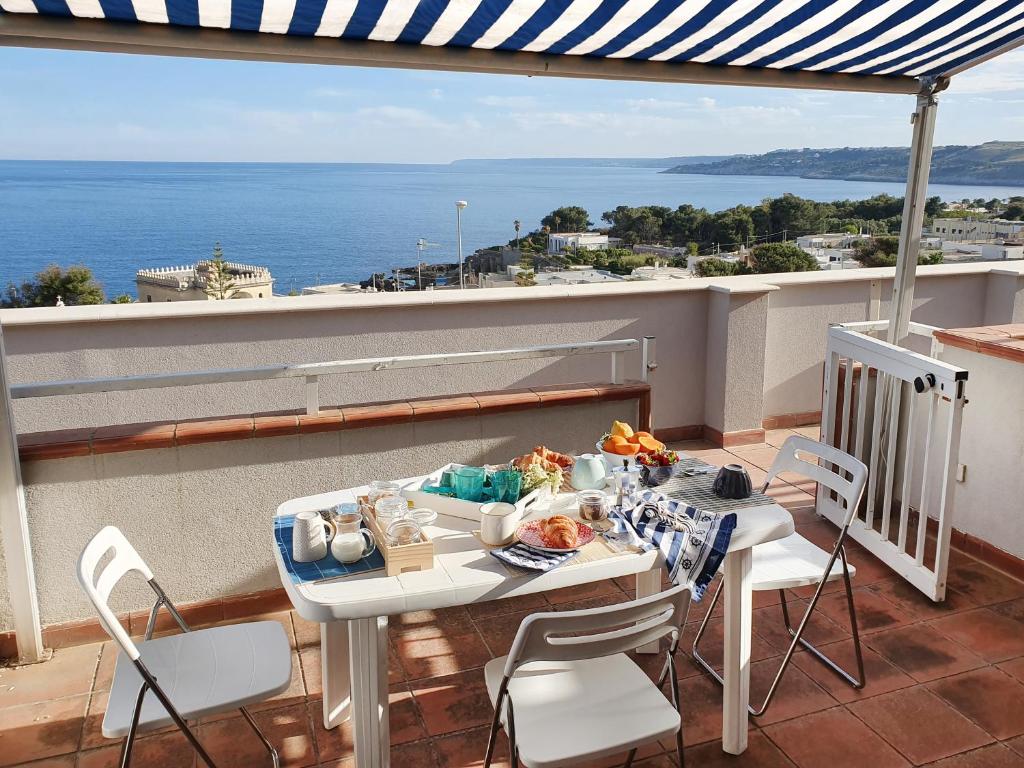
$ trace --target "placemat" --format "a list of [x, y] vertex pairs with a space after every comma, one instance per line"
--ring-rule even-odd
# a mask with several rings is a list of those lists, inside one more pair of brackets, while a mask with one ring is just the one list
[[[630, 548], [625, 551], [617, 551], [599, 534], [594, 540], [577, 550], [577, 556], [566, 562], [562, 568], [577, 564], [596, 561], [628, 554], [633, 554], [642, 551], [638, 548]], [[473, 533], [483, 549], [489, 552], [494, 549], [500, 549], [512, 543], [501, 545], [491, 545], [483, 543], [480, 537], [480, 531], [474, 531]], [[504, 565], [509, 566], [509, 564], [503, 561]]]
[[[717, 496], [712, 489], [718, 468], [712, 465], [695, 458], [682, 458], [679, 463], [681, 468], [674, 477], [665, 483], [652, 489], [669, 497], [686, 503], [699, 509], [710, 512], [727, 512], [774, 503], [772, 498], [755, 490], [749, 497], [742, 499], [727, 499]], [[709, 469], [713, 469], [711, 473], [688, 476], [684, 474], [687, 470]]]
[[348, 576], [357, 573], [361, 573], [384, 569], [385, 565], [383, 556], [379, 549], [375, 549], [369, 556], [350, 564], [340, 563], [330, 552], [320, 560], [302, 564], [293, 560], [293, 530], [295, 515], [276, 517], [274, 521], [275, 540], [280, 550], [292, 583], [298, 584]]

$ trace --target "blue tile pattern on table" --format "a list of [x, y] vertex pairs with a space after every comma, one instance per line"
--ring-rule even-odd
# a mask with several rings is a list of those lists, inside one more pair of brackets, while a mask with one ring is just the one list
[[275, 541], [280, 550], [292, 583], [297, 584], [324, 580], [384, 569], [385, 565], [383, 556], [379, 549], [375, 549], [370, 555], [350, 564], [340, 563], [329, 551], [326, 557], [314, 562], [302, 563], [293, 561], [293, 530], [295, 515], [276, 517], [274, 523]]

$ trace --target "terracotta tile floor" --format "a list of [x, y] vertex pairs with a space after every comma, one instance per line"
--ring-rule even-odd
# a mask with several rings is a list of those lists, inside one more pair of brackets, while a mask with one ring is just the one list
[[[720, 747], [720, 691], [688, 658], [679, 667], [689, 765], [698, 767], [843, 768], [931, 765], [943, 768], [1024, 768], [1024, 585], [954, 551], [951, 559], [949, 599], [935, 606], [853, 544], [849, 556], [857, 566], [856, 597], [862, 622], [868, 686], [860, 692], [847, 687], [805, 653], [799, 652], [767, 716], [751, 724], [749, 750], [739, 759], [722, 754]], [[480, 668], [491, 658], [506, 653], [521, 619], [536, 610], [577, 608], [627, 600], [632, 579], [621, 579], [530, 597], [393, 617], [390, 626], [391, 755], [395, 768], [468, 768], [481, 766], [491, 711]], [[106, 768], [115, 766], [120, 744], [104, 739], [99, 731], [115, 657], [110, 642], [57, 650], [48, 664], [18, 669], [0, 667], [0, 766], [30, 765], [39, 768]], [[319, 630], [291, 612], [276, 614], [292, 639], [294, 676], [289, 691], [253, 710], [288, 766], [353, 767], [351, 730], [344, 726], [329, 732], [321, 725]], [[756, 594], [752, 679], [753, 698], [763, 694], [785, 645], [777, 593]], [[198, 724], [198, 735], [224, 767], [267, 765], [268, 761], [240, 718], [228, 715]], [[179, 732], [166, 731], [139, 738], [134, 765], [161, 768], [194, 767], [196, 758]], [[841, 661], [852, 666], [853, 650], [839, 595], [824, 601], [810, 633]], [[813, 498], [798, 486], [785, 485], [772, 493], [793, 512], [801, 533], [818, 541], [835, 533], [813, 515]], [[772, 430], [766, 444], [736, 448], [733, 454], [752, 468], [766, 468], [789, 430]], [[667, 768], [674, 765], [672, 743], [654, 744], [642, 751], [636, 768]], [[709, 659], [720, 660], [721, 621], [710, 624], [705, 646]], [[677, 446], [717, 461], [727, 453], [701, 442]], [[683, 643], [687, 648], [704, 609], [694, 605]], [[790, 610], [798, 613], [808, 594], [789, 594]], [[501, 741], [495, 766], [508, 767], [506, 743]], [[643, 656], [640, 665], [654, 676], [660, 665]]]

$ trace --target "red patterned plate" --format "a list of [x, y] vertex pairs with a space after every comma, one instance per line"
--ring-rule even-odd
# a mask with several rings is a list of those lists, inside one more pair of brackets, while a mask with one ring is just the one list
[[520, 524], [516, 533], [520, 542], [538, 550], [555, 553], [562, 553], [575, 551], [594, 540], [596, 534], [591, 527], [580, 521], [576, 520], [578, 535], [578, 543], [576, 547], [568, 548], [555, 548], [546, 545], [541, 533], [541, 525], [544, 520], [535, 520]]

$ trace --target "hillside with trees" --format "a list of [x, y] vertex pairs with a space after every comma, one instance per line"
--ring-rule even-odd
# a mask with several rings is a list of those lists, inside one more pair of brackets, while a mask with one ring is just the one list
[[[843, 148], [777, 150], [761, 155], [737, 155], [717, 162], [680, 164], [669, 169], [663, 173], [716, 175], [793, 176], [807, 178], [905, 182], [909, 159], [909, 148], [895, 147], [845, 147]], [[1024, 141], [994, 141], [975, 146], [954, 145], [935, 147], [931, 166], [930, 181], [936, 183], [988, 185], [993, 184], [1024, 186]]]

